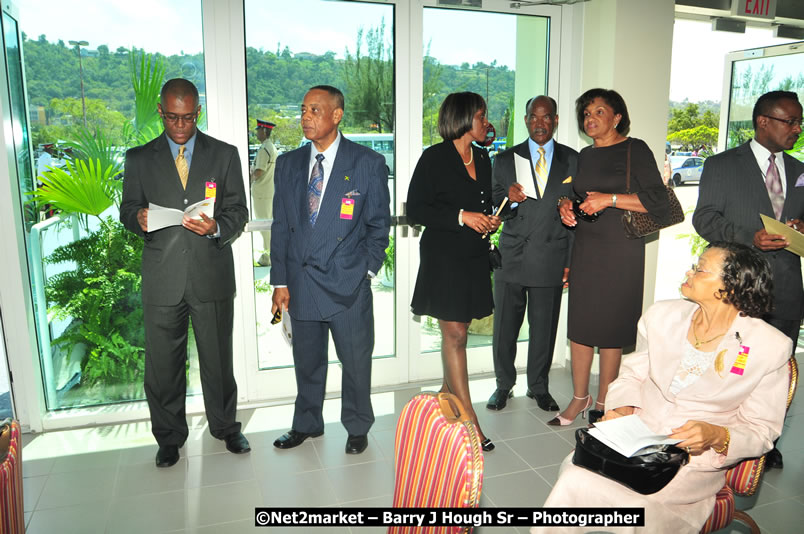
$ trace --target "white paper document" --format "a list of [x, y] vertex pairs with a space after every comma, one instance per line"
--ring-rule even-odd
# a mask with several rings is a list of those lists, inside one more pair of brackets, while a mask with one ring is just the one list
[[291, 319], [287, 310], [282, 313], [281, 327], [283, 338], [288, 344], [291, 348], [293, 344], [292, 333]]
[[167, 227], [177, 225], [181, 225], [182, 219], [185, 214], [189, 217], [197, 220], [201, 220], [201, 212], [213, 219], [214, 213], [214, 206], [215, 198], [209, 198], [198, 202], [189, 206], [183, 211], [176, 209], [163, 207], [149, 202], [147, 222], [149, 232], [155, 231]]
[[523, 186], [523, 193], [527, 196], [534, 199], [538, 198], [532, 170], [530, 160], [529, 158], [525, 158], [515, 153], [514, 156], [514, 161], [516, 176], [516, 181]]
[[624, 456], [629, 457], [652, 453], [663, 445], [680, 443], [680, 439], [672, 439], [665, 435], [657, 435], [651, 431], [636, 414], [600, 422], [594, 423], [594, 427], [589, 429], [589, 434]]

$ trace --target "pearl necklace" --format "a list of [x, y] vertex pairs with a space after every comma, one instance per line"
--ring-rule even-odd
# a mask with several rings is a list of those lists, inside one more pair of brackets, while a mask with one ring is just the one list
[[470, 145], [470, 158], [468, 162], [463, 162], [462, 157], [461, 159], [463, 163], [465, 166], [469, 166], [472, 163], [473, 159], [473, 151]]

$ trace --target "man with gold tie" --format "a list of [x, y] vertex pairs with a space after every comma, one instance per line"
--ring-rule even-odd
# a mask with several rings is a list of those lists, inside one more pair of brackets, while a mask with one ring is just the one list
[[[250, 447], [236, 420], [237, 388], [233, 374], [232, 351], [233, 308], [235, 281], [231, 244], [240, 234], [249, 216], [240, 161], [236, 148], [197, 131], [196, 123], [200, 109], [198, 91], [192, 83], [183, 79], [172, 79], [164, 84], [157, 107], [165, 128], [164, 133], [148, 143], [127, 151], [120, 218], [125, 227], [144, 239], [142, 263], [142, 294], [145, 330], [145, 373], [144, 386], [152, 421], [152, 431], [159, 446], [156, 467], [170, 467], [179, 461], [179, 450], [188, 436], [185, 408], [188, 325], [191, 318], [197, 346], [206, 413], [211, 435], [224, 441], [227, 449], [235, 454], [248, 452]], [[184, 216], [182, 224], [153, 231], [148, 230], [149, 203], [180, 210], [207, 198], [215, 198], [213, 218], [203, 214], [199, 220]]]
[[494, 271], [494, 318], [493, 351], [497, 388], [488, 401], [487, 409], [500, 410], [506, 406], [516, 380], [515, 358], [518, 335], [527, 309], [529, 328], [526, 395], [535, 400], [540, 408], [549, 412], [560, 409], [548, 390], [548, 374], [552, 360], [558, 322], [563, 285], [567, 280], [574, 233], [560, 222], [556, 206], [560, 196], [571, 196], [571, 181], [577, 169], [577, 151], [557, 143], [552, 138], [558, 121], [556, 101], [548, 96], [539, 96], [527, 101], [525, 120], [530, 139], [496, 156], [493, 171], [493, 201], [496, 206], [507, 196], [510, 201], [502, 212], [503, 224], [499, 244], [503, 267]]

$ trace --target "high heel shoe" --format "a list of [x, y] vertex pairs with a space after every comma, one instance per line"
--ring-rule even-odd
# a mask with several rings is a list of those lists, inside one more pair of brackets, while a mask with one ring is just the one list
[[491, 438], [487, 438], [481, 442], [481, 446], [482, 450], [487, 452], [495, 449], [495, 446], [490, 439]]
[[[568, 426], [573, 423], [574, 419], [577, 418], [577, 414], [573, 419], [568, 419], [559, 414], [554, 418], [546, 423], [551, 426]], [[585, 407], [578, 413], [585, 419], [586, 417], [586, 413], [589, 409], [593, 403], [590, 395], [586, 395], [585, 397], [578, 397], [573, 395], [573, 398], [577, 400], [588, 400]]]

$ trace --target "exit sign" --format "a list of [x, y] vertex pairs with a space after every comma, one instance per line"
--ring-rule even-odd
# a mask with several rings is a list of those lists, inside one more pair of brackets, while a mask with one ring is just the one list
[[732, 0], [732, 15], [766, 19], [775, 19], [777, 0]]

